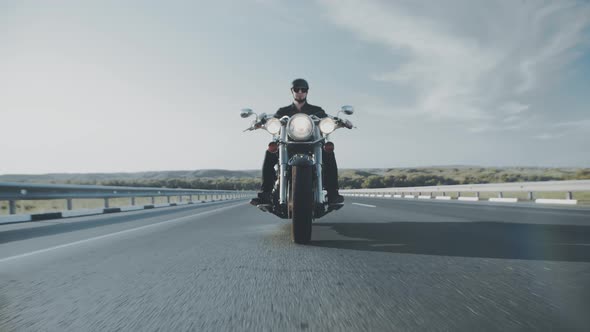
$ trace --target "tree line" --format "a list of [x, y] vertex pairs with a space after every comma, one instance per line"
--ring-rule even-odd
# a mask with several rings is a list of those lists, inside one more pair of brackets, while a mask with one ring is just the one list
[[[412, 173], [397, 175], [376, 175], [372, 174], [363, 176], [339, 176], [339, 185], [341, 189], [376, 188], [429, 186], [467, 184], [478, 184], [512, 182], [525, 182], [559, 180], [590, 179], [590, 169], [580, 169], [575, 174], [566, 176], [546, 175], [531, 175], [516, 173], [485, 173], [474, 175], [468, 175], [460, 177], [453, 177], [437, 175]], [[236, 190], [260, 190], [261, 178], [203, 178], [185, 179], [171, 178], [169, 179], [160, 179], [120, 180], [102, 181], [94, 184], [117, 186], [151, 187], [172, 188], [201, 189]]]

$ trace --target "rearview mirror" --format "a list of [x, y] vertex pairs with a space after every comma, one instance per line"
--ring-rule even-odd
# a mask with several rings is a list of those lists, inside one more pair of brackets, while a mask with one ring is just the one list
[[252, 116], [250, 115], [254, 114], [253, 110], [248, 108], [247, 108], [240, 110], [240, 115], [242, 118], [246, 118]]
[[345, 113], [347, 115], [352, 115], [354, 113], [354, 109], [353, 106], [347, 105], [341, 107], [341, 112]]

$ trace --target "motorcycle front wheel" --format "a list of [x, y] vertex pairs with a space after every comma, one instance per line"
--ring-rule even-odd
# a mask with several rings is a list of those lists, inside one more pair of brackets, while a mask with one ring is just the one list
[[291, 206], [292, 222], [292, 241], [299, 244], [306, 244], [311, 240], [313, 211], [313, 201], [312, 178], [312, 167], [294, 166], [292, 168], [291, 197], [292, 202]]

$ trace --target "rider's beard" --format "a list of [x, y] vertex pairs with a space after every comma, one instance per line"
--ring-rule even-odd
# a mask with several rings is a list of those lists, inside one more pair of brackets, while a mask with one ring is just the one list
[[296, 96], [295, 100], [296, 102], [301, 103], [307, 102], [306, 101], [306, 97], [297, 98]]

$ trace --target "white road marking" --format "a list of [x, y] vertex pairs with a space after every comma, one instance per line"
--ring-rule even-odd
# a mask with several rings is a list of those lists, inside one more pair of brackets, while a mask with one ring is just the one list
[[374, 208], [377, 206], [373, 205], [366, 204], [356, 203], [352, 203], [353, 205], [357, 205], [366, 207], [370, 207]]
[[48, 248], [0, 259], [0, 264], [10, 261], [35, 255], [59, 249], [73, 246], [115, 236], [136, 231], [173, 223], [185, 221], [192, 218], [205, 216], [233, 208], [244, 204], [245, 203], [240, 203], [229, 206], [219, 208], [195, 214], [174, 219], [162, 221], [157, 223], [152, 224], [116, 232], [94, 237]]

